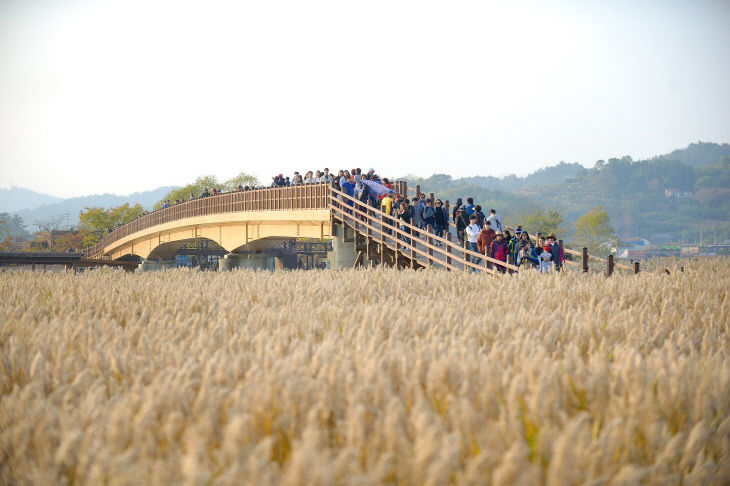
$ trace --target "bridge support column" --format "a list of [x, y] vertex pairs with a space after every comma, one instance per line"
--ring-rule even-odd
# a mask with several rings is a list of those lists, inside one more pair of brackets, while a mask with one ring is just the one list
[[339, 234], [333, 236], [332, 244], [333, 250], [328, 255], [329, 268], [331, 269], [352, 268], [357, 257], [357, 253], [355, 250], [355, 243], [354, 238], [349, 238], [350, 241], [346, 241], [345, 235], [344, 226], [339, 226], [337, 230]]
[[272, 257], [261, 253], [253, 253], [249, 254], [242, 267], [254, 270], [273, 270], [271, 261]]
[[229, 253], [222, 258], [218, 259], [219, 264], [218, 271], [229, 271], [236, 268], [243, 268], [247, 259], [248, 255], [245, 254]]
[[229, 271], [238, 268], [256, 270], [273, 270], [271, 261], [272, 257], [261, 253], [250, 253], [246, 254], [228, 253], [225, 257], [219, 260], [219, 271]]
[[276, 256], [278, 257], [274, 257], [274, 269], [275, 271], [284, 270], [285, 268], [284, 258], [280, 256]]
[[137, 268], [139, 272], [162, 270], [175, 269], [177, 266], [175, 259], [169, 260], [143, 260]]

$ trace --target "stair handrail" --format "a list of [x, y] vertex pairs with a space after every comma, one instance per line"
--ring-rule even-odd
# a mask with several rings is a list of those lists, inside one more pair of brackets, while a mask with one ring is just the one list
[[[460, 246], [456, 243], [445, 238], [434, 235], [409, 223], [405, 223], [391, 215], [389, 215], [377, 208], [374, 208], [343, 192], [331, 187], [331, 193], [335, 195], [341, 196], [359, 205], [367, 207], [370, 211], [398, 222], [394, 224], [393, 228], [397, 229], [399, 224], [405, 226], [417, 234], [423, 233], [428, 234], [430, 238], [440, 242], [449, 247], [458, 251], [474, 257], [482, 259], [486, 262], [490, 262], [504, 267], [515, 272], [519, 272], [519, 267], [509, 263], [489, 257], [485, 255]], [[425, 246], [444, 255], [448, 254], [444, 249], [431, 245], [426, 242], [421, 242]], [[411, 238], [414, 237], [402, 231], [399, 232]], [[357, 211], [364, 216], [369, 217], [369, 215], [362, 212], [363, 211]], [[344, 202], [338, 200], [331, 195], [332, 200], [339, 202]], [[349, 209], [355, 209], [352, 205]]]

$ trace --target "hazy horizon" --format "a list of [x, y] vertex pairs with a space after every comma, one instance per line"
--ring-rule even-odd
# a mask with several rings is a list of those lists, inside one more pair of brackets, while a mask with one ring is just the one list
[[365, 4], [326, 2], [270, 4], [229, 2], [202, 5], [185, 1], [91, 1], [9, 0], [0, 5], [0, 188], [13, 185], [60, 197], [105, 193], [126, 195], [168, 185], [182, 185], [201, 175], [213, 174], [223, 181], [242, 171], [256, 175], [264, 184], [275, 174], [321, 168], [373, 167], [386, 176], [449, 174], [454, 177], [524, 175], [564, 160], [591, 167], [596, 160], [625, 156], [643, 160], [699, 141], [730, 142], [730, 3], [722, 1], [570, 2], [471, 2], [452, 4], [413, 2], [376, 2]]

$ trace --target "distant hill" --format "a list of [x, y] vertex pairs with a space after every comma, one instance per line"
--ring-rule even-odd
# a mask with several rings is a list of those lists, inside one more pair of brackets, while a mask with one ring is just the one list
[[[673, 241], [693, 242], [709, 235], [722, 241], [730, 237], [730, 144], [699, 142], [647, 160], [633, 160], [630, 156], [597, 161], [591, 169], [575, 164], [562, 163], [536, 171], [522, 178], [512, 175], [500, 178], [488, 176], [475, 176], [457, 179], [445, 174], [435, 174], [428, 178], [405, 176], [410, 188], [420, 184], [422, 192], [434, 192], [437, 196], [454, 202], [457, 197], [471, 197], [484, 208], [495, 207], [510, 223], [519, 224], [514, 219], [538, 209], [558, 209], [569, 227], [582, 215], [599, 204], [609, 213], [611, 223], [620, 237], [639, 236], [652, 240], [656, 234], [670, 234]], [[671, 190], [683, 192], [682, 198], [672, 194]]]
[[61, 198], [40, 193], [28, 189], [17, 187], [12, 187], [9, 189], [0, 189], [0, 212], [10, 213], [25, 209], [31, 209], [43, 205], [51, 204], [64, 200]]
[[23, 219], [27, 228], [37, 230], [32, 224], [36, 221], [68, 214], [68, 226], [73, 227], [78, 226], [78, 213], [86, 207], [103, 207], [107, 208], [121, 205], [128, 202], [132, 204], [140, 204], [150, 211], [154, 204], [170, 191], [177, 188], [173, 186], [165, 186], [149, 191], [139, 192], [124, 196], [109, 194], [95, 195], [63, 199], [57, 202], [27, 209], [12, 211]]
[[585, 168], [580, 163], [567, 163], [562, 161], [556, 165], [542, 168], [524, 177], [519, 177], [513, 174], [500, 178], [492, 176], [474, 176], [457, 179], [445, 174], [435, 174], [427, 178], [410, 175], [404, 177], [412, 188], [419, 185], [431, 192], [437, 192], [442, 189], [449, 188], [455, 185], [463, 185], [476, 186], [482, 189], [504, 191], [512, 191], [523, 188], [550, 185], [559, 183], [576, 175]]
[[687, 148], [674, 150], [668, 154], [657, 156], [650, 160], [655, 161], [678, 161], [696, 168], [705, 165], [712, 165], [722, 158], [730, 156], [730, 144], [727, 143], [721, 144], [706, 142], [691, 143]]
[[512, 191], [526, 187], [535, 187], [555, 184], [563, 181], [576, 175], [585, 168], [580, 163], [567, 163], [562, 161], [554, 166], [542, 168], [524, 177], [519, 177], [513, 174], [500, 178], [479, 176], [463, 178], [462, 181], [468, 184], [474, 184], [485, 189], [508, 191]]

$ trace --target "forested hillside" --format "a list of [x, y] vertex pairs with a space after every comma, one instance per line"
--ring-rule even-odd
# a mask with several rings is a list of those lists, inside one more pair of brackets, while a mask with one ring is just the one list
[[583, 168], [577, 164], [561, 164], [538, 171], [525, 177], [510, 176], [500, 179], [488, 177], [473, 177], [455, 180], [445, 175], [435, 175], [425, 179], [409, 178], [409, 185], [420, 184], [423, 192], [434, 192], [453, 201], [458, 197], [473, 197], [486, 208], [495, 207], [508, 218], [516, 218], [535, 210], [559, 210], [569, 227], [582, 215], [596, 206], [603, 206], [610, 216], [610, 222], [620, 237], [640, 236], [650, 240], [655, 236], [666, 234], [674, 241], [699, 241], [701, 232], [705, 238], [714, 236], [721, 240], [730, 239], [730, 144], [700, 143], [648, 160], [635, 161], [629, 156], [597, 161], [592, 169]]
[[720, 159], [724, 157], [730, 157], [730, 144], [726, 143], [720, 144], [704, 142], [691, 143], [688, 147], [681, 149], [677, 149], [668, 154], [657, 156], [652, 160], [674, 161], [678, 161], [693, 167], [699, 167], [703, 165], [712, 164]]

